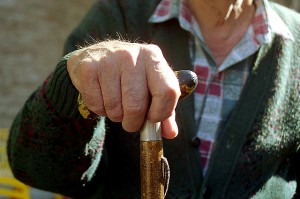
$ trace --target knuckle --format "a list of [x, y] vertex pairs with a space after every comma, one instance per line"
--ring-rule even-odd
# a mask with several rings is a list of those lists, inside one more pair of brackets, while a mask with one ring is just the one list
[[132, 106], [125, 106], [124, 109], [124, 114], [133, 116], [137, 117], [141, 117], [139, 116], [145, 115], [146, 109], [144, 106], [134, 105], [130, 105]]
[[166, 108], [165, 112], [164, 110], [164, 114], [163, 117], [164, 115], [164, 120], [172, 116], [173, 111], [174, 110], [170, 108]]
[[125, 63], [132, 62], [134, 56], [135, 48], [136, 50], [139, 49], [131, 45], [130, 49], [127, 45], [127, 47], [120, 47], [112, 49], [109, 49], [111, 50], [107, 52], [107, 56], [103, 57], [105, 58], [114, 57], [114, 61], [111, 62], [115, 62], [117, 60], [122, 63], [125, 62]]
[[104, 108], [101, 106], [92, 105], [87, 107], [89, 108], [89, 109], [96, 114], [100, 116], [107, 116], [107, 115]]
[[119, 122], [122, 121], [123, 115], [122, 109], [120, 105], [117, 103], [108, 103], [104, 105], [104, 108], [107, 115], [111, 120], [115, 122]]
[[132, 55], [131, 52], [125, 49], [119, 49], [121, 50], [117, 50], [116, 52], [118, 55], [120, 59], [121, 57], [121, 60], [128, 60], [132, 59]]
[[86, 93], [86, 92], [82, 93], [81, 92], [83, 101], [85, 103], [88, 109], [98, 115], [102, 116], [106, 116], [105, 110], [104, 108], [101, 100], [99, 101], [100, 100], [95, 100], [96, 98], [95, 96], [91, 96], [91, 95]]
[[[153, 112], [152, 113], [152, 118], [153, 120], [162, 121], [170, 117], [173, 113], [177, 103], [179, 96], [179, 94], [177, 90], [172, 87], [166, 87], [168, 86], [161, 88], [160, 93], [159, 95], [154, 96], [156, 99], [156, 103], [157, 103]], [[163, 110], [163, 111], [160, 110], [164, 109]]]
[[128, 125], [123, 123], [122, 122], [122, 126], [125, 131], [130, 132], [136, 132], [141, 128], [138, 126]]
[[148, 45], [144, 45], [142, 48], [142, 52], [146, 54], [147, 55], [151, 54], [150, 55], [156, 54], [154, 55], [162, 55], [162, 51], [161, 51], [160, 47], [154, 44], [146, 44]]
[[177, 101], [177, 100], [180, 95], [180, 89], [176, 87], [172, 86], [165, 86], [167, 87], [163, 87], [161, 93], [163, 94], [162, 97], [163, 98], [167, 101], [173, 102]]
[[93, 76], [95, 75], [95, 69], [91, 63], [90, 60], [85, 59], [83, 60], [82, 61], [78, 67], [79, 67], [79, 75], [81, 75], [81, 76], [84, 80], [88, 80], [89, 79]]
[[150, 44], [148, 45], [147, 45], [149, 49], [150, 50], [156, 52], [161, 53], [161, 50], [159, 46], [154, 44]]
[[100, 116], [105, 116], [107, 115], [103, 106], [100, 105], [92, 102], [88, 103], [90, 102], [86, 102], [86, 104], [89, 110], [90, 110], [96, 114]]

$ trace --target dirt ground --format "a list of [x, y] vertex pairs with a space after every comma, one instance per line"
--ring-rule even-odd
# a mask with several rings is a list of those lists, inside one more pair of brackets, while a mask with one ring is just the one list
[[[94, 0], [61, 0], [57, 1], [37, 0], [0, 0], [0, 97], [0, 128], [5, 128], [10, 126], [14, 117], [24, 102], [30, 94], [41, 82], [53, 68], [62, 55], [62, 46], [68, 34], [76, 25], [91, 5]], [[299, 6], [299, 0], [277, 0], [282, 3], [285, 2], [289, 7], [294, 6]]]

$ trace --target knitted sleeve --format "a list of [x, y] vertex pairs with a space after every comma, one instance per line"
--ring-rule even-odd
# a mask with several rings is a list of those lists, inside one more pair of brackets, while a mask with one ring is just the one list
[[105, 132], [103, 119], [95, 120], [86, 120], [79, 114], [77, 100], [78, 92], [72, 84], [66, 69], [66, 64], [69, 54], [60, 61], [55, 70], [45, 82], [29, 98], [22, 109], [16, 117], [11, 128], [10, 137], [8, 143], [8, 156], [11, 168], [16, 178], [25, 183], [31, 186], [50, 191], [67, 195], [74, 196], [87, 195], [92, 192], [96, 179], [92, 179], [100, 161], [102, 151]]

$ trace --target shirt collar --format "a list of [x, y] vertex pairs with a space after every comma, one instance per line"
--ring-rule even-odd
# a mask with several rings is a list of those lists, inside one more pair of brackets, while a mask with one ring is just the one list
[[[177, 18], [179, 20], [181, 27], [189, 31], [191, 30], [191, 26], [193, 18], [185, 1], [186, 0], [162, 0], [159, 4], [150, 18], [148, 22], [155, 23], [160, 23], [169, 20], [173, 18]], [[271, 7], [268, 0], [255, 0], [256, 5], [257, 9], [263, 9], [264, 15], [266, 16], [265, 19], [268, 29], [267, 33], [263, 35], [263, 38], [257, 38], [262, 43], [267, 43], [271, 41], [271, 33], [276, 34], [281, 36], [285, 39], [289, 39], [293, 40], [294, 38], [290, 30], [283, 21], [278, 15]]]
[[259, 3], [263, 4], [263, 6], [265, 9], [267, 25], [270, 32], [281, 36], [285, 39], [295, 40], [291, 32], [287, 26], [277, 13], [274, 11], [268, 1], [269, 0], [255, 0]]

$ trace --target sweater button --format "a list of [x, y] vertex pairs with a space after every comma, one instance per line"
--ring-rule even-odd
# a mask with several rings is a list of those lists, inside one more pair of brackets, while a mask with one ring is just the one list
[[191, 142], [192, 146], [196, 148], [199, 147], [200, 143], [200, 138], [196, 136], [194, 137], [193, 138]]

